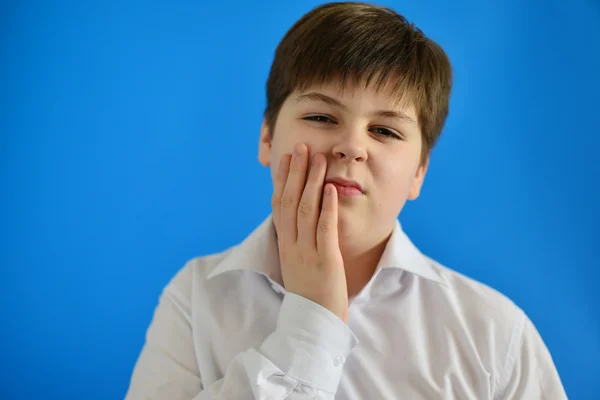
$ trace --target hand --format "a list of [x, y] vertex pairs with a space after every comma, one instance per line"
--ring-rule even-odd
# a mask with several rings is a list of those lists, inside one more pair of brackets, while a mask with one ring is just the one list
[[338, 237], [338, 200], [336, 188], [331, 183], [323, 187], [327, 165], [327, 160], [323, 154], [317, 153], [312, 157], [312, 165], [307, 178], [307, 172], [310, 156], [307, 146], [301, 143], [294, 146], [294, 155], [283, 154], [274, 182], [274, 190], [272, 199], [273, 217], [277, 233], [282, 276], [286, 290], [300, 295], [317, 303], [326, 308], [346, 322], [348, 317], [348, 299], [345, 272]]

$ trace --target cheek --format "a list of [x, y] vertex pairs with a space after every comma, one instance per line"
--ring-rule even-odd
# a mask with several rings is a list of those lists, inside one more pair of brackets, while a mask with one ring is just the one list
[[276, 131], [272, 144], [270, 156], [271, 168], [271, 174], [272, 178], [275, 178], [278, 169], [281, 161], [281, 157], [286, 154], [292, 154], [294, 145], [296, 142], [291, 135], [287, 135], [287, 131], [280, 131]]
[[371, 210], [371, 214], [375, 220], [380, 221], [385, 220], [392, 215], [398, 215], [401, 211], [409, 196], [413, 178], [408, 168], [396, 165], [392, 167], [386, 164], [387, 168], [382, 168], [377, 171], [373, 171], [374, 175], [376, 192], [373, 192], [370, 206]]
[[401, 162], [396, 161], [392, 163], [385, 163], [385, 165], [375, 166], [373, 173], [377, 183], [378, 191], [384, 196], [395, 199], [407, 196], [415, 177], [415, 169], [412, 165], [408, 165]]
[[282, 135], [280, 132], [276, 132], [275, 136], [272, 142], [270, 155], [271, 167], [272, 170], [276, 170], [280, 164], [280, 160], [283, 154], [291, 151], [286, 148], [287, 147], [286, 143], [281, 140], [282, 139], [277, 137]]
[[282, 120], [278, 125], [272, 142], [273, 150], [280, 156], [287, 153], [292, 153], [294, 145], [298, 143], [302, 143], [306, 144], [310, 152], [325, 152], [328, 145], [327, 136], [325, 132], [317, 127], [298, 121], [292, 121]]
[[278, 162], [280, 157], [284, 154], [292, 152], [294, 145], [297, 141], [294, 134], [294, 131], [285, 126], [285, 124], [281, 124], [281, 127], [279, 124], [272, 141], [271, 156], [272, 161]]
[[316, 152], [320, 152], [327, 154], [326, 146], [308, 135], [303, 135], [302, 137], [298, 137], [298, 135], [291, 134], [283, 140], [273, 140], [270, 157], [271, 165], [272, 167], [277, 168], [279, 165], [281, 157], [286, 154], [292, 154], [295, 144], [299, 143], [303, 143], [306, 145], [311, 156]]

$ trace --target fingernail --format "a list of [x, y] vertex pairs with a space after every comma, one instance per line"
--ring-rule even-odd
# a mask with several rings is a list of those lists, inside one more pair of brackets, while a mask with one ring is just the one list
[[304, 151], [304, 146], [301, 144], [296, 144], [294, 147], [294, 153], [296, 156], [300, 156], [303, 155]]

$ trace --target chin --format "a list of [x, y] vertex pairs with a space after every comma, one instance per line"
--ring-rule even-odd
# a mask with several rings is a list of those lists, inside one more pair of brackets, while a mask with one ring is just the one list
[[355, 215], [351, 214], [356, 214], [348, 210], [342, 211], [341, 208], [338, 212], [338, 234], [341, 241], [344, 238], [351, 238], [355, 237], [363, 232], [363, 227], [361, 223], [361, 218]]

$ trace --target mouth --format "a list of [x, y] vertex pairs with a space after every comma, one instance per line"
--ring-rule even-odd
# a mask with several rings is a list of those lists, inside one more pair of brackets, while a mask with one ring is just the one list
[[344, 197], [351, 197], [364, 195], [364, 191], [361, 185], [355, 181], [349, 180], [342, 178], [331, 178], [327, 179], [325, 183], [329, 183], [333, 184], [336, 188], [338, 195]]

